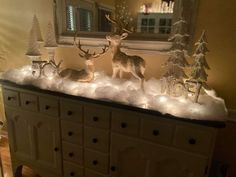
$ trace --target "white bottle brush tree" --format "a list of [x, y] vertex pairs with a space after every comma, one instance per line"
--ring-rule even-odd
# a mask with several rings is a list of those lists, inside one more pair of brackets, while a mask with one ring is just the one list
[[46, 34], [45, 43], [44, 47], [49, 48], [54, 48], [58, 46], [56, 40], [55, 33], [52, 23], [48, 23], [47, 33]]
[[43, 40], [40, 27], [38, 19], [36, 15], [35, 14], [33, 18], [32, 29], [34, 29], [36, 33], [38, 43], [39, 42], [43, 42]]
[[33, 60], [37, 60], [41, 54], [40, 51], [40, 46], [38, 42], [42, 42], [43, 41], [40, 28], [37, 16], [35, 15], [34, 14], [32, 25], [30, 32], [29, 38], [28, 47], [26, 54], [27, 56]]
[[189, 65], [186, 59], [187, 55], [187, 53], [185, 49], [187, 44], [187, 40], [189, 36], [186, 32], [186, 29], [187, 23], [181, 16], [178, 21], [173, 24], [172, 30], [172, 35], [169, 39], [170, 42], [171, 40], [173, 44], [170, 52], [169, 53], [169, 57], [163, 66], [166, 68], [166, 72], [164, 73], [162, 81], [163, 81], [162, 88], [162, 92], [173, 96], [178, 96], [182, 95], [184, 90], [179, 89], [179, 85], [180, 86], [182, 86], [180, 88], [184, 88], [184, 79], [188, 78], [184, 71], [185, 67], [189, 66]]
[[30, 33], [28, 47], [26, 54], [27, 56], [33, 60], [37, 59], [41, 55], [40, 50], [40, 46], [38, 42], [37, 41], [37, 34], [35, 30], [35, 28], [32, 28], [30, 31]]
[[192, 64], [192, 69], [190, 78], [190, 82], [195, 83], [196, 85], [194, 102], [196, 102], [197, 103], [199, 98], [200, 92], [202, 87], [208, 87], [206, 83], [208, 75], [207, 74], [205, 70], [206, 69], [208, 69], [209, 71], [210, 68], [206, 60], [206, 53], [209, 52], [209, 51], [206, 45], [207, 45], [207, 41], [205, 33], [205, 31], [203, 31], [201, 36], [199, 40], [195, 43], [196, 49], [193, 55], [194, 61], [193, 66]]
[[48, 23], [47, 33], [46, 34], [44, 47], [47, 48], [48, 52], [49, 60], [50, 62], [50, 60], [55, 61], [54, 57], [55, 55], [55, 50], [57, 47], [58, 46], [56, 40], [55, 33], [52, 23]]

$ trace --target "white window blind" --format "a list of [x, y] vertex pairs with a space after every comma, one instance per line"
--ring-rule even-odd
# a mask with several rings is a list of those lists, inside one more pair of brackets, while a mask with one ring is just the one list
[[72, 5], [68, 5], [67, 8], [67, 31], [74, 31], [76, 30], [76, 26], [75, 23], [76, 25], [75, 20], [75, 9]]

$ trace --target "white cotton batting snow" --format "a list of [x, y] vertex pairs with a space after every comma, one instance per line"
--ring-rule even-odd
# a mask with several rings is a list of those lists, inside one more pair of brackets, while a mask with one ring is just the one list
[[59, 77], [49, 78], [42, 78], [38, 79], [33, 77], [31, 73], [31, 66], [25, 66], [19, 69], [13, 69], [6, 72], [2, 75], [2, 79], [11, 81], [21, 85], [33, 85], [42, 89], [61, 92], [64, 93], [77, 96], [81, 96], [95, 99], [112, 101], [143, 108], [145, 109], [156, 110], [164, 114], [168, 113], [177, 117], [202, 120], [215, 120], [219, 121], [224, 120], [227, 116], [227, 110], [223, 99], [216, 97], [213, 90], [205, 95], [200, 95], [199, 104], [191, 102], [191, 98], [187, 99], [180, 97], [176, 98], [161, 94], [161, 81], [153, 78], [145, 82], [145, 93], [140, 88], [140, 82], [136, 79], [127, 80], [121, 79], [113, 79], [102, 72], [96, 72], [94, 81], [90, 83], [83, 83], [71, 81], [67, 79], [63, 79]]

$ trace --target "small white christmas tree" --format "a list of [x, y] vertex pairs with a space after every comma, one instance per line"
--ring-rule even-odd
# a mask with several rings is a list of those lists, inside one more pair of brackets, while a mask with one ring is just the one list
[[41, 32], [39, 23], [38, 19], [36, 15], [34, 15], [32, 24], [32, 28], [36, 33], [38, 43], [39, 42], [43, 42], [43, 40]]
[[54, 48], [58, 46], [56, 41], [54, 28], [53, 27], [52, 23], [49, 23], [48, 26], [47, 32], [45, 40], [45, 44], [44, 47], [49, 48]]
[[181, 17], [180, 18], [177, 22], [173, 24], [173, 30], [172, 34], [174, 34], [168, 39], [173, 43], [171, 51], [169, 53], [170, 56], [164, 65], [167, 69], [165, 74], [163, 75], [164, 85], [163, 92], [167, 93], [169, 95], [176, 95], [174, 87], [176, 83], [182, 83], [184, 86], [184, 81], [187, 77], [184, 70], [185, 67], [189, 66], [189, 65], [186, 59], [187, 55], [187, 53], [185, 49], [187, 41], [188, 36], [189, 36], [186, 32], [186, 26], [187, 22]]
[[197, 103], [202, 86], [207, 86], [206, 82], [208, 76], [205, 70], [206, 69], [208, 69], [209, 71], [210, 68], [206, 60], [206, 53], [209, 52], [209, 51], [206, 45], [207, 45], [207, 41], [205, 33], [205, 30], [204, 30], [199, 40], [195, 43], [196, 49], [193, 55], [194, 60], [194, 64], [192, 66], [192, 70], [191, 74], [190, 79], [191, 82], [195, 82], [196, 84], [195, 96], [194, 101]]
[[32, 28], [30, 31], [30, 33], [28, 47], [26, 54], [28, 56], [33, 60], [37, 57], [39, 57], [41, 55], [40, 51], [40, 47], [37, 41], [37, 35], [35, 29], [36, 28]]
[[54, 28], [53, 27], [52, 23], [49, 23], [48, 26], [47, 32], [46, 34], [45, 43], [44, 47], [47, 48], [48, 51], [49, 61], [51, 60], [54, 61], [55, 51], [56, 47], [58, 46], [56, 41]]

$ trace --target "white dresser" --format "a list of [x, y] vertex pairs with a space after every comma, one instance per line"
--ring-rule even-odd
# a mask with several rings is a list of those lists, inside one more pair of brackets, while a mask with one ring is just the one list
[[172, 118], [155, 112], [109, 102], [95, 100], [77, 97], [42, 90], [27, 86], [21, 86], [3, 81], [3, 92], [6, 116], [7, 120], [14, 176], [21, 177], [21, 169], [23, 165], [29, 166], [43, 177], [204, 177], [208, 176], [209, 169], [217, 132], [217, 127], [225, 125], [220, 122], [183, 121], [183, 119]]

